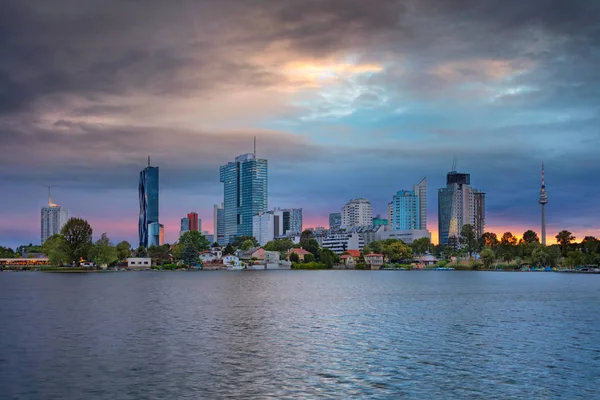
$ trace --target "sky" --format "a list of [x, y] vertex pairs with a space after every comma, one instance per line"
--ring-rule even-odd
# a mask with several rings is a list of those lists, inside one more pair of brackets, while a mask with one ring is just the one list
[[105, 231], [113, 241], [137, 242], [139, 171], [145, 167], [148, 155], [160, 169], [160, 217], [169, 243], [177, 239], [180, 219], [191, 211], [199, 212], [204, 230], [212, 231], [213, 205], [223, 200], [218, 167], [251, 150], [256, 135], [258, 157], [269, 159], [269, 207], [303, 207], [305, 227], [328, 224], [328, 213], [339, 211], [350, 198], [369, 197], [376, 213], [386, 214], [386, 205], [397, 190], [410, 189], [424, 177], [428, 178], [428, 226], [437, 242], [437, 192], [456, 158], [458, 171], [470, 173], [473, 186], [487, 193], [487, 231], [521, 233], [528, 229], [540, 231], [540, 167], [544, 161], [549, 202], [547, 212], [549, 242], [563, 228], [580, 238], [600, 235], [600, 1], [508, 0], [285, 0], [4, 0], [0, 21], [0, 246], [40, 242], [40, 208], [47, 204], [47, 186], [51, 184], [54, 201], [91, 223], [96, 238]]

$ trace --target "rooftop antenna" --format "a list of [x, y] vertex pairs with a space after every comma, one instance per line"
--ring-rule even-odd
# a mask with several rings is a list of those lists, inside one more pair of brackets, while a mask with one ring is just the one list
[[254, 136], [254, 150], [253, 155], [254, 153], [254, 157], [256, 160], [256, 136]]
[[454, 157], [453, 160], [452, 168], [452, 172], [456, 172], [457, 157]]
[[151, 166], [150, 157], [149, 155], [148, 157], [148, 167], [150, 167]]
[[48, 186], [48, 205], [51, 206], [52, 206], [51, 193], [51, 186]]

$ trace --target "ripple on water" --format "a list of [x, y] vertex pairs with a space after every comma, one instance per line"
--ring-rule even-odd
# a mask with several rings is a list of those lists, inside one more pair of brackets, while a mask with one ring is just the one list
[[404, 273], [369, 271], [271, 271], [249, 274], [223, 272], [201, 273], [53, 275], [38, 273], [0, 275], [0, 377], [0, 398], [44, 399], [103, 398], [388, 398], [441, 399], [600, 398], [600, 342], [600, 297], [597, 278], [566, 274]]

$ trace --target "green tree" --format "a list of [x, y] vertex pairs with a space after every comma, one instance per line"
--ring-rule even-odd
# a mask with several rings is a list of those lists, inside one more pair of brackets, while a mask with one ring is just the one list
[[187, 231], [181, 235], [179, 242], [183, 247], [183, 253], [186, 247], [190, 246], [196, 250], [196, 252], [199, 252], [207, 250], [210, 248], [210, 243], [203, 234], [197, 231]]
[[549, 266], [552, 262], [552, 257], [549, 249], [543, 246], [539, 246], [533, 250], [531, 258], [531, 262], [534, 266], [541, 267]]
[[491, 266], [494, 262], [496, 257], [494, 251], [489, 247], [485, 247], [481, 252], [480, 256], [483, 263], [486, 268], [490, 268]]
[[255, 247], [254, 244], [255, 243], [251, 240], [245, 240], [241, 245], [241, 250], [246, 251], [251, 249]]
[[252, 236], [238, 236], [240, 237], [235, 237], [232, 242], [232, 246], [236, 248], [241, 248], [242, 244], [247, 240], [249, 240], [252, 242], [252, 246], [250, 248], [259, 246], [259, 244], [256, 238]]
[[547, 246], [549, 257], [550, 255], [550, 267], [554, 267], [558, 265], [561, 254], [560, 246], [558, 245], [552, 245], [548, 247]]
[[432, 251], [432, 245], [430, 240], [428, 237], [425, 237], [414, 240], [411, 245], [413, 252], [413, 254], [420, 255], [422, 255]]
[[412, 249], [407, 245], [400, 240], [396, 240], [392, 239], [384, 242], [383, 249], [383, 253], [387, 259], [391, 261], [395, 261], [406, 260], [412, 257]]
[[23, 245], [18, 247], [16, 252], [20, 254], [27, 253], [42, 253], [42, 246], [40, 245], [34, 245], [31, 243], [27, 244], [29, 245]]
[[289, 261], [296, 263], [300, 262], [300, 259], [298, 254], [294, 252], [291, 252], [289, 256]]
[[315, 260], [315, 256], [312, 254], [306, 254], [304, 257], [304, 261], [305, 263], [314, 262]]
[[235, 253], [235, 249], [232, 245], [231, 243], [228, 243], [224, 250], [223, 249], [223, 254], [226, 255], [232, 255]]
[[263, 247], [263, 249], [267, 251], [271, 251], [286, 252], [292, 248], [293, 248], [293, 243], [291, 239], [287, 238], [282, 238], [284, 239], [278, 239], [271, 241], [267, 243]]
[[116, 245], [116, 248], [118, 260], [122, 261], [130, 257], [131, 257], [131, 247], [130, 243], [126, 241], [122, 241]]
[[220, 247], [218, 243], [219, 242], [214, 242], [211, 247], [213, 248], [217, 248]]
[[[192, 241], [188, 241], [183, 244], [183, 252], [182, 256], [184, 264], [191, 267], [196, 265], [198, 260], [199, 252], [195, 247]], [[187, 232], [192, 232], [191, 230]]]
[[[331, 268], [333, 267], [335, 263], [339, 262], [339, 255], [338, 257], [332, 250], [324, 248], [323, 247], [320, 251], [319, 256], [321, 262], [327, 266], [327, 268]], [[337, 262], [336, 260], [337, 257]]]
[[48, 238], [44, 243], [41, 249], [43, 253], [47, 255], [51, 264], [55, 266], [61, 266], [65, 265], [68, 261], [68, 256], [65, 250], [67, 245], [64, 237], [60, 234], [55, 234]]
[[531, 230], [527, 230], [527, 231], [523, 233], [522, 240], [523, 242], [528, 244], [533, 243], [539, 243], [539, 239], [537, 233]]
[[64, 237], [66, 243], [65, 246], [65, 253], [67, 254], [68, 262], [79, 263], [81, 259], [87, 259], [93, 246], [92, 238], [93, 230], [86, 220], [78, 218], [70, 218], [62, 228], [61, 233]]
[[308, 229], [306, 229], [301, 233], [300, 242], [306, 241], [314, 238], [314, 235], [312, 231]]
[[485, 247], [493, 249], [497, 247], [499, 243], [496, 233], [490, 232], [486, 232], [481, 236], [480, 240], [482, 249], [484, 247]]
[[135, 255], [136, 257], [140, 257], [143, 258], [148, 257], [148, 253], [147, 248], [143, 246], [139, 246], [136, 250]]
[[109, 265], [113, 263], [118, 260], [117, 249], [112, 244], [106, 233], [103, 233], [100, 238], [95, 244], [94, 249], [96, 253], [96, 264], [101, 265]]
[[318, 243], [315, 239], [309, 239], [305, 241], [304, 242], [302, 246], [303, 249], [310, 252], [311, 253], [316, 256], [320, 253], [319, 252], [320, 247]]
[[570, 245], [572, 241], [573, 241], [577, 238], [576, 237], [572, 235], [572, 233], [566, 230], [564, 230], [560, 232], [555, 236], [560, 247], [561, 253], [564, 256], [566, 256]]
[[381, 241], [374, 241], [369, 244], [369, 246], [370, 250], [374, 253], [381, 254], [383, 254], [383, 242]]
[[565, 260], [565, 265], [569, 266], [574, 267], [580, 266], [584, 264], [584, 255], [579, 251], [569, 251], [568, 254], [567, 258]]
[[598, 253], [600, 252], [600, 240], [599, 240], [592, 236], [587, 236], [586, 235], [580, 244], [581, 251], [585, 254], [589, 254]]
[[467, 251], [470, 257], [472, 257], [472, 254], [478, 250], [478, 243], [477, 238], [474, 227], [469, 224], [467, 224], [462, 227], [461, 231], [460, 242], [465, 250]]
[[364, 255], [368, 254], [371, 254], [372, 252], [371, 248], [367, 245], [366, 244], [363, 248], [362, 254], [363, 253]]
[[497, 252], [499, 257], [504, 260], [508, 262], [512, 261], [515, 257], [517, 248], [516, 247], [517, 242], [517, 238], [513, 236], [511, 232], [505, 232], [502, 237]]
[[0, 258], [17, 258], [17, 253], [14, 252], [11, 248], [5, 247], [0, 246]]
[[151, 259], [158, 265], [162, 265], [171, 261], [171, 250], [169, 244], [165, 244], [160, 246], [150, 246], [148, 249], [148, 254]]

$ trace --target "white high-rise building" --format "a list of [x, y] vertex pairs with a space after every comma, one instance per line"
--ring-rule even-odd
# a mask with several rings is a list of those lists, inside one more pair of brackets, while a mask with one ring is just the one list
[[413, 190], [415, 194], [418, 198], [418, 210], [419, 218], [418, 225], [417, 229], [422, 230], [427, 230], [427, 179], [423, 178], [418, 184], [413, 186]]
[[283, 234], [283, 211], [279, 210], [274, 210], [254, 215], [252, 221], [253, 231], [253, 235], [261, 246], [277, 238]]
[[51, 236], [59, 233], [68, 220], [68, 210], [52, 202], [49, 188], [48, 195], [48, 206], [41, 208], [41, 245]]
[[372, 206], [368, 199], [362, 198], [358, 198], [349, 201], [342, 209], [341, 222], [342, 227], [368, 226], [372, 226], [373, 216]]
[[344, 233], [332, 234], [324, 238], [322, 244], [321, 244], [323, 248], [326, 248], [331, 250], [337, 254], [341, 254], [348, 250], [362, 250], [365, 244], [364, 240], [359, 233], [354, 232], [350, 233]]

